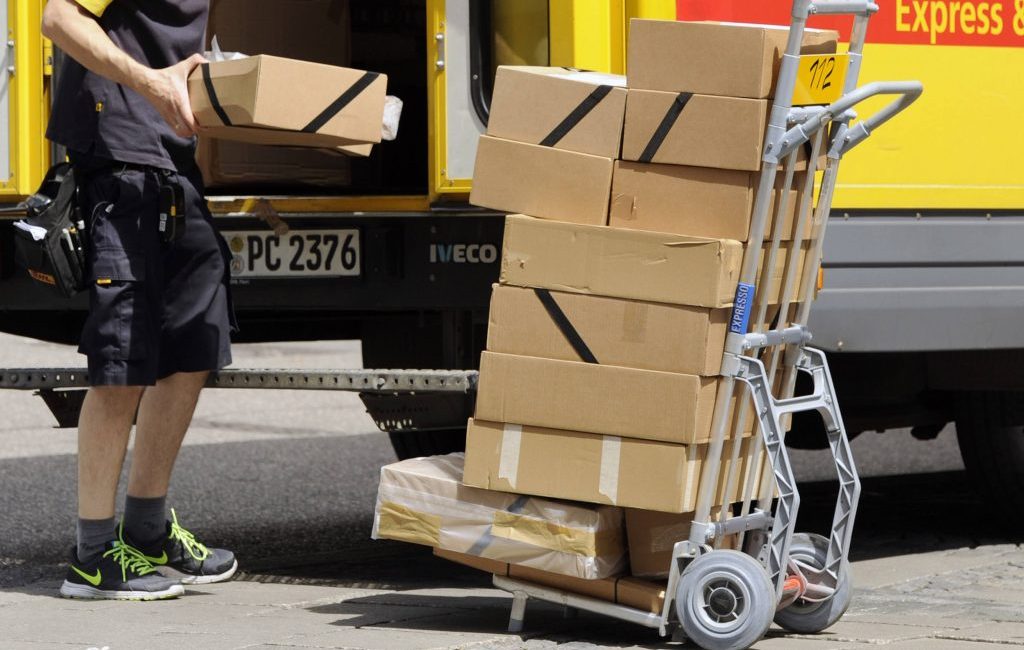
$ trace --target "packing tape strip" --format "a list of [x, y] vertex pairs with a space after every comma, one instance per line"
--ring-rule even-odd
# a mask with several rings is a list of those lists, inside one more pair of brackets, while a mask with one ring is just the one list
[[602, 450], [598, 491], [608, 497], [613, 504], [618, 503], [619, 470], [621, 451], [621, 437], [615, 436], [602, 436]]
[[498, 471], [498, 478], [507, 480], [512, 489], [516, 487], [522, 432], [522, 425], [512, 424], [505, 424], [502, 437]]

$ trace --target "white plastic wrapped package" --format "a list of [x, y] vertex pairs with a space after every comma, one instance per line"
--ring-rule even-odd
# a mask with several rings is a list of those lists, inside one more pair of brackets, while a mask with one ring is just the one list
[[382, 468], [372, 535], [374, 539], [395, 539], [584, 579], [601, 579], [622, 572], [626, 563], [622, 510], [616, 507], [560, 501], [487, 490], [462, 485], [464, 454], [457, 454], [405, 460]]

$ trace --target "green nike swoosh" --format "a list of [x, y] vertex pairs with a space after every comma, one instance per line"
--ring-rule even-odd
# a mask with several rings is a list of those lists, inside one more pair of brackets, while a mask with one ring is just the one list
[[71, 568], [84, 579], [89, 583], [95, 587], [99, 585], [102, 579], [100, 569], [97, 569], [94, 576], [87, 573], [76, 567], [72, 565]]
[[155, 565], [163, 565], [167, 563], [168, 557], [165, 550], [163, 551], [160, 557], [153, 557], [143, 554], [146, 560]]

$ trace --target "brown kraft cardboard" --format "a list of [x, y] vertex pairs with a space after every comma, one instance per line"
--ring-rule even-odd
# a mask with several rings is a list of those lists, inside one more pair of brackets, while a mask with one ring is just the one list
[[487, 344], [488, 351], [571, 361], [582, 361], [578, 352], [566, 337], [542, 302], [543, 293], [548, 292], [548, 298], [565, 317], [600, 364], [705, 376], [718, 375], [724, 346], [729, 310], [668, 304], [508, 286], [495, 285], [491, 296]]
[[[609, 226], [702, 237], [747, 240], [760, 173], [699, 167], [616, 161], [613, 180]], [[783, 224], [783, 241], [792, 240], [794, 220], [802, 193], [791, 188]], [[783, 190], [775, 190], [770, 207], [769, 237], [777, 206], [782, 200]], [[806, 218], [804, 236], [810, 233], [811, 218]]]
[[517, 423], [548, 428], [563, 429], [634, 438], [690, 444], [705, 442], [709, 439], [718, 379], [684, 374], [626, 368], [588, 363], [484, 352], [481, 358], [475, 417], [481, 420]]
[[[627, 77], [630, 88], [760, 99], [771, 97], [789, 32], [788, 27], [730, 23], [648, 20], [631, 19], [627, 60]], [[807, 29], [804, 34], [802, 54], [835, 53], [839, 34], [832, 30]]]
[[361, 155], [368, 155], [370, 149], [364, 145], [380, 142], [387, 77], [383, 74], [265, 55], [203, 64], [189, 77], [189, 93], [193, 111], [200, 125], [200, 135], [263, 144], [339, 148]]
[[[463, 483], [474, 487], [626, 507], [677, 513], [694, 511], [700, 474], [708, 445], [686, 445], [513, 424], [488, 422], [474, 418], [469, 421]], [[714, 501], [721, 502], [728, 471], [733, 463], [728, 455], [722, 464]], [[743, 438], [738, 462], [741, 470], [748, 463], [751, 438]], [[729, 492], [729, 502], [735, 502], [742, 493], [733, 486]]]
[[580, 71], [557, 67], [501, 66], [497, 70], [487, 129], [488, 135], [509, 140], [540, 145], [610, 158], [618, 158], [626, 99], [625, 76]]
[[607, 224], [613, 159], [486, 136], [481, 136], [478, 147], [470, 202], [479, 206], [510, 213], [521, 213], [544, 219], [603, 226]]

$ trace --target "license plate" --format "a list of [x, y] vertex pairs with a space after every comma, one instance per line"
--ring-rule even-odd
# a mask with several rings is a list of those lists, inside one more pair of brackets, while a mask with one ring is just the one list
[[826, 55], [802, 55], [800, 59], [792, 104], [796, 106], [830, 104], [841, 97], [848, 65], [848, 54], [828, 54]]
[[359, 231], [354, 229], [342, 230], [294, 230], [280, 236], [268, 231], [231, 231], [223, 233], [232, 254], [231, 271], [234, 278], [323, 277], [358, 276], [361, 268]]

